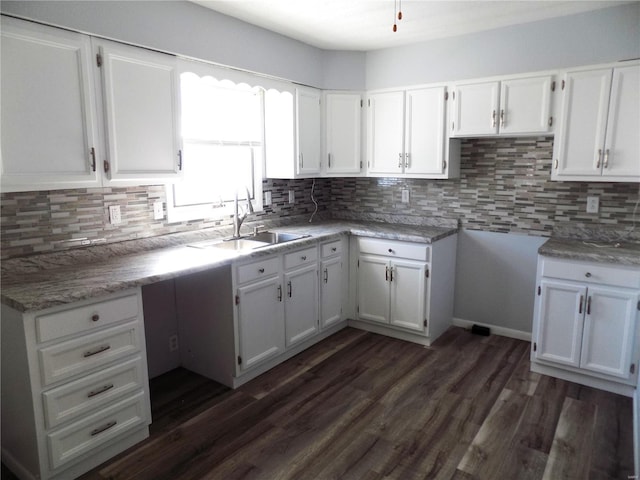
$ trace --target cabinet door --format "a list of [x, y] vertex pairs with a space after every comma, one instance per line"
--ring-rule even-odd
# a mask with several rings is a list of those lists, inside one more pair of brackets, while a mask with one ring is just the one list
[[178, 126], [179, 112], [178, 78], [175, 57], [142, 49], [105, 41], [96, 41], [96, 49], [102, 57], [103, 102], [105, 115], [108, 168], [108, 176], [111, 182], [126, 181], [149, 182], [175, 180], [179, 178], [181, 169], [180, 134]]
[[297, 169], [295, 142], [295, 97], [293, 92], [270, 89], [265, 92], [265, 154], [266, 174], [267, 178], [295, 178]]
[[534, 346], [536, 359], [572, 366], [579, 367], [586, 293], [586, 287], [577, 283], [542, 280], [541, 286], [540, 306], [537, 321], [537, 339]]
[[383, 323], [389, 323], [389, 263], [386, 258], [376, 256], [360, 255], [358, 262], [358, 318]]
[[91, 55], [90, 40], [87, 36], [14, 19], [2, 17], [1, 42], [1, 109], [2, 191], [20, 191], [100, 186], [100, 177], [94, 162], [97, 145], [97, 136], [94, 91], [90, 81]]
[[339, 93], [327, 93], [326, 97], [326, 145], [327, 165], [326, 172], [330, 174], [350, 174], [361, 173], [361, 104], [362, 100], [360, 94]]
[[640, 180], [640, 142], [637, 137], [640, 130], [640, 66], [614, 68], [607, 125], [607, 130], [604, 148], [603, 169], [603, 176], [635, 177], [635, 181]]
[[297, 101], [297, 126], [298, 138], [297, 142], [298, 148], [298, 171], [299, 175], [319, 174], [320, 168], [321, 142], [320, 143], [321, 127], [320, 92], [316, 90], [304, 89], [296, 89]]
[[321, 323], [323, 328], [331, 325], [341, 320], [342, 308], [343, 277], [342, 276], [342, 257], [337, 257], [332, 259], [321, 261], [321, 278], [320, 282], [321, 288]]
[[285, 296], [285, 320], [286, 346], [288, 347], [308, 338], [318, 332], [318, 275], [317, 264], [313, 265], [284, 274]]
[[404, 92], [391, 92], [371, 95], [369, 109], [369, 120], [368, 171], [372, 173], [382, 173], [393, 174], [402, 173], [404, 160], [404, 147], [403, 143], [404, 127]]
[[600, 177], [601, 173], [604, 142], [612, 73], [610, 68], [590, 71], [570, 72], [565, 76], [561, 112], [561, 125], [555, 141], [557, 145], [552, 172], [552, 177], [564, 178], [574, 176]]
[[503, 81], [500, 88], [500, 98], [499, 129], [501, 134], [547, 133], [551, 130], [550, 121], [551, 87], [551, 76], [544, 76], [540, 77], [533, 77]]
[[273, 277], [262, 281], [243, 286], [238, 288], [238, 341], [240, 358], [238, 362], [240, 371], [244, 371], [258, 364], [283, 352], [285, 347], [283, 310], [282, 306], [283, 292], [279, 277]]
[[408, 174], [442, 174], [445, 168], [444, 161], [444, 147], [445, 137], [444, 133], [445, 117], [445, 95], [446, 91], [444, 87], [437, 87], [425, 89], [406, 91], [406, 112], [405, 167], [404, 172]]
[[426, 264], [419, 262], [402, 260], [394, 260], [391, 264], [391, 295], [390, 324], [422, 332], [425, 332], [426, 274]]
[[629, 378], [631, 374], [630, 370], [632, 354], [634, 330], [639, 296], [638, 291], [616, 288], [617, 289], [601, 286], [593, 287], [589, 286], [588, 291], [580, 367], [596, 372], [623, 378]]
[[487, 135], [495, 135], [498, 131], [498, 120], [499, 82], [487, 82], [483, 83], [459, 84], [454, 89], [452, 105], [452, 136]]

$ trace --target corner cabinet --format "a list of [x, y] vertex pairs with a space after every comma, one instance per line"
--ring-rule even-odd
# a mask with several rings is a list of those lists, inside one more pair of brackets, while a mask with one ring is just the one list
[[358, 237], [356, 243], [355, 269], [357, 278], [356, 320], [352, 323], [357, 327], [426, 345], [431, 345], [451, 324], [453, 315], [453, 303], [455, 262], [457, 235], [451, 235], [431, 244], [427, 244]]
[[459, 152], [458, 145], [449, 143], [445, 133], [447, 91], [443, 85], [416, 89], [370, 94], [367, 101], [368, 116], [367, 173], [371, 175], [390, 175], [398, 177], [433, 178], [452, 178], [459, 175]]
[[538, 262], [538, 275], [531, 356], [532, 370], [607, 390], [629, 395], [637, 383], [637, 372], [639, 357], [638, 309], [640, 305], [640, 269], [626, 266], [619, 266], [558, 259], [540, 256]]
[[175, 57], [55, 28], [2, 16], [2, 23], [2, 167], [2, 191], [23, 191], [166, 183], [181, 178], [178, 80]]
[[561, 122], [555, 143], [552, 172], [552, 180], [571, 181], [603, 181], [640, 182], [640, 143], [637, 138], [640, 125], [640, 65], [635, 63], [606, 68], [570, 71], [565, 74], [562, 81], [562, 95]]
[[2, 461], [21, 478], [62, 479], [75, 478], [147, 437], [151, 418], [142, 304], [140, 288], [104, 297], [51, 308], [36, 312], [22, 313], [2, 304]]
[[294, 92], [284, 87], [282, 91], [271, 89], [265, 93], [265, 152], [266, 178], [285, 178], [289, 179], [315, 177], [320, 176], [321, 166], [321, 91], [311, 88], [297, 87]]
[[324, 97], [325, 113], [323, 122], [324, 130], [324, 153], [322, 165], [322, 176], [352, 176], [361, 175], [363, 168], [361, 142], [362, 142], [362, 114], [363, 102], [361, 93], [347, 92], [325, 92]]
[[551, 115], [551, 95], [554, 88], [552, 75], [543, 75], [497, 81], [458, 83], [452, 88], [450, 131], [451, 137], [463, 137], [493, 135], [510, 135], [543, 134], [551, 132], [553, 121]]

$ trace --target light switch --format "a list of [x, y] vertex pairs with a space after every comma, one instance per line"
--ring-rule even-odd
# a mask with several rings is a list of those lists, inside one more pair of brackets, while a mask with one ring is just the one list
[[121, 222], [121, 213], [120, 206], [118, 205], [111, 205], [113, 206], [109, 206], [109, 210], [110, 224], [114, 225], [122, 223]]
[[409, 203], [409, 190], [407, 189], [403, 189], [402, 192], [402, 203]]
[[163, 203], [164, 202], [159, 201], [153, 203], [154, 219], [156, 220], [160, 220], [164, 218]]
[[272, 192], [270, 191], [265, 191], [264, 194], [264, 202], [265, 206], [268, 206], [272, 204]]
[[599, 209], [599, 197], [595, 196], [588, 196], [587, 199], [587, 205], [586, 209], [587, 213], [598, 213]]
[[295, 191], [293, 190], [289, 190], [288, 192], [289, 202], [290, 204], [294, 204], [295, 202]]

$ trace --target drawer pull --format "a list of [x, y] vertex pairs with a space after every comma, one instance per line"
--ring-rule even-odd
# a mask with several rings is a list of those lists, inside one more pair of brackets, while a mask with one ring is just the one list
[[307, 257], [308, 256], [301, 256], [301, 260], [304, 261], [306, 261]]
[[117, 421], [111, 421], [106, 424], [91, 431], [90, 436], [95, 436], [113, 427], [117, 424]]
[[110, 345], [104, 345], [92, 350], [86, 351], [82, 356], [86, 358], [103, 352], [110, 349]]
[[100, 316], [98, 314], [94, 314], [93, 316], [92, 314], [91, 320], [94, 322], [96, 322], [100, 320]]
[[103, 386], [96, 390], [90, 391], [87, 395], [88, 398], [91, 398], [107, 391], [115, 387], [114, 386], [113, 384], [109, 384]]
[[259, 268], [258, 271], [260, 274], [264, 273], [265, 271], [265, 269], [263, 268]]
[[585, 277], [589, 278], [593, 275], [589, 272], [587, 272], [585, 275]]

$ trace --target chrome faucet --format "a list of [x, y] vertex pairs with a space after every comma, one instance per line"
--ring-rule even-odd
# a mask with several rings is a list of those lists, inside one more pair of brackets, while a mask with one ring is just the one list
[[242, 216], [239, 215], [239, 210], [238, 193], [236, 189], [234, 200], [234, 210], [233, 223], [234, 229], [233, 238], [240, 238], [240, 229], [243, 222], [246, 218], [249, 213], [255, 213], [251, 202], [249, 189], [245, 187], [246, 192], [247, 208], [244, 212]]

